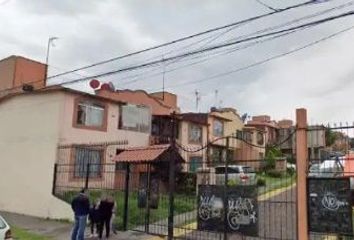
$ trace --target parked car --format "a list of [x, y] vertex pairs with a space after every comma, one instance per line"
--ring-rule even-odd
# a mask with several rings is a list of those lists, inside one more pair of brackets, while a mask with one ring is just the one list
[[[251, 185], [256, 184], [257, 180], [256, 179], [256, 174], [253, 168], [251, 167], [240, 165], [229, 165], [227, 169], [228, 175], [229, 183], [233, 183], [243, 185]], [[224, 185], [225, 183], [225, 179], [226, 167], [224, 166], [217, 166], [219, 167], [215, 167], [216, 185]]]
[[12, 238], [11, 230], [9, 225], [0, 215], [0, 240], [11, 240]]
[[311, 177], [319, 177], [324, 178], [339, 177], [344, 176], [344, 159], [342, 158], [336, 158], [334, 159], [325, 160], [321, 163], [316, 163], [311, 165], [309, 169], [309, 172], [308, 176]]
[[294, 169], [292, 170], [296, 171], [296, 165], [291, 163], [287, 163], [286, 165], [287, 169]]

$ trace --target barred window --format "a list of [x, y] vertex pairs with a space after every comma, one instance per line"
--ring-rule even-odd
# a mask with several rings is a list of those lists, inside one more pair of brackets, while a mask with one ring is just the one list
[[75, 148], [75, 165], [74, 176], [82, 178], [87, 176], [86, 175], [88, 170], [88, 163], [89, 165], [89, 177], [100, 177], [101, 175], [102, 166], [103, 158], [103, 150], [101, 149], [78, 148]]

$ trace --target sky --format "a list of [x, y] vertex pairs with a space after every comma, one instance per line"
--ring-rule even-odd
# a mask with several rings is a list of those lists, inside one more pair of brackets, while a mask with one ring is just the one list
[[[354, 16], [350, 16], [274, 39], [246, 47], [246, 43], [219, 50], [221, 52], [208, 52], [195, 58], [183, 59], [133, 71], [97, 78], [103, 82], [111, 82], [119, 89], [143, 89], [150, 92], [162, 90], [163, 80], [166, 90], [177, 94], [179, 103], [183, 111], [207, 111], [211, 106], [224, 107], [233, 107], [241, 114], [255, 115], [266, 114], [277, 120], [288, 118], [295, 119], [295, 108], [305, 107], [308, 111], [308, 119], [311, 124], [340, 122], [352, 124], [354, 120], [353, 98], [354, 90], [354, 29], [305, 49], [251, 68], [218, 77], [210, 77], [244, 67], [274, 56], [293, 50], [347, 28], [354, 26]], [[45, 63], [48, 37], [59, 37], [50, 48], [49, 61], [49, 76], [136, 51], [206, 30], [270, 12], [271, 10], [252, 0], [181, 0], [177, 1], [155, 0], [143, 1], [137, 0], [116, 1], [112, 0], [51, 1], [29, 0], [0, 0], [0, 59], [12, 55], [20, 55]], [[323, 3], [314, 4], [280, 13], [231, 29], [227, 32], [219, 31], [178, 44], [145, 53], [48, 80], [52, 84], [93, 76], [102, 73], [154, 60], [158, 60], [183, 53], [226, 42], [268, 28], [346, 4], [341, 8], [312, 18], [308, 18], [288, 26], [293, 26], [354, 10], [354, 1], [346, 0], [330, 0]], [[279, 9], [303, 2], [299, 0], [262, 0], [266, 4]], [[90, 91], [87, 80], [76, 84], [67, 86], [83, 90]], [[201, 98], [196, 108], [196, 90]]]

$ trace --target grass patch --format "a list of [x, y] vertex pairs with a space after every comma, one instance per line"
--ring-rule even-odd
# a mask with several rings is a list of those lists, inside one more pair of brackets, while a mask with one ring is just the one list
[[282, 188], [287, 187], [295, 183], [295, 180], [296, 176], [294, 175], [291, 176], [287, 174], [281, 177], [274, 177], [270, 176], [265, 173], [261, 173], [263, 174], [257, 174], [258, 177], [264, 179], [265, 181], [265, 186], [260, 186], [258, 191], [259, 193], [259, 195], [264, 194], [271, 191]]
[[11, 227], [12, 235], [14, 240], [50, 240], [53, 238], [50, 238], [38, 235], [39, 234], [34, 234], [20, 228], [16, 227]]
[[[145, 224], [146, 212], [146, 208], [138, 208], [138, 196], [137, 192], [132, 192], [129, 194], [128, 219], [128, 228], [132, 229], [138, 226], [141, 226]], [[174, 215], [177, 215], [195, 210], [197, 206], [197, 198], [193, 195], [185, 195], [176, 193], [174, 197], [175, 206]], [[154, 209], [150, 208], [150, 215], [149, 222], [154, 223], [168, 218], [169, 206], [169, 201], [168, 194], [160, 194], [159, 199], [158, 208]], [[117, 228], [121, 230], [123, 229], [123, 222], [124, 200], [124, 192], [115, 192], [113, 193], [117, 206], [117, 215], [114, 220], [114, 223]], [[69, 191], [62, 194], [61, 197], [64, 201], [70, 203], [77, 194], [78, 193], [73, 191]], [[90, 191], [89, 193], [90, 203], [97, 202], [101, 196], [101, 191], [95, 190], [97, 191]]]

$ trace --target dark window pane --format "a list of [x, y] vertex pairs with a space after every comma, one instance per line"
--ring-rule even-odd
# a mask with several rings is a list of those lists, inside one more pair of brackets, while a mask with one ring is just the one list
[[76, 148], [75, 151], [75, 169], [74, 176], [77, 177], [86, 177], [87, 171], [88, 171], [87, 167], [89, 163], [90, 165], [89, 172], [89, 176], [92, 177], [100, 177], [101, 175], [102, 160], [103, 154], [103, 150], [96, 150], [84, 148]]

